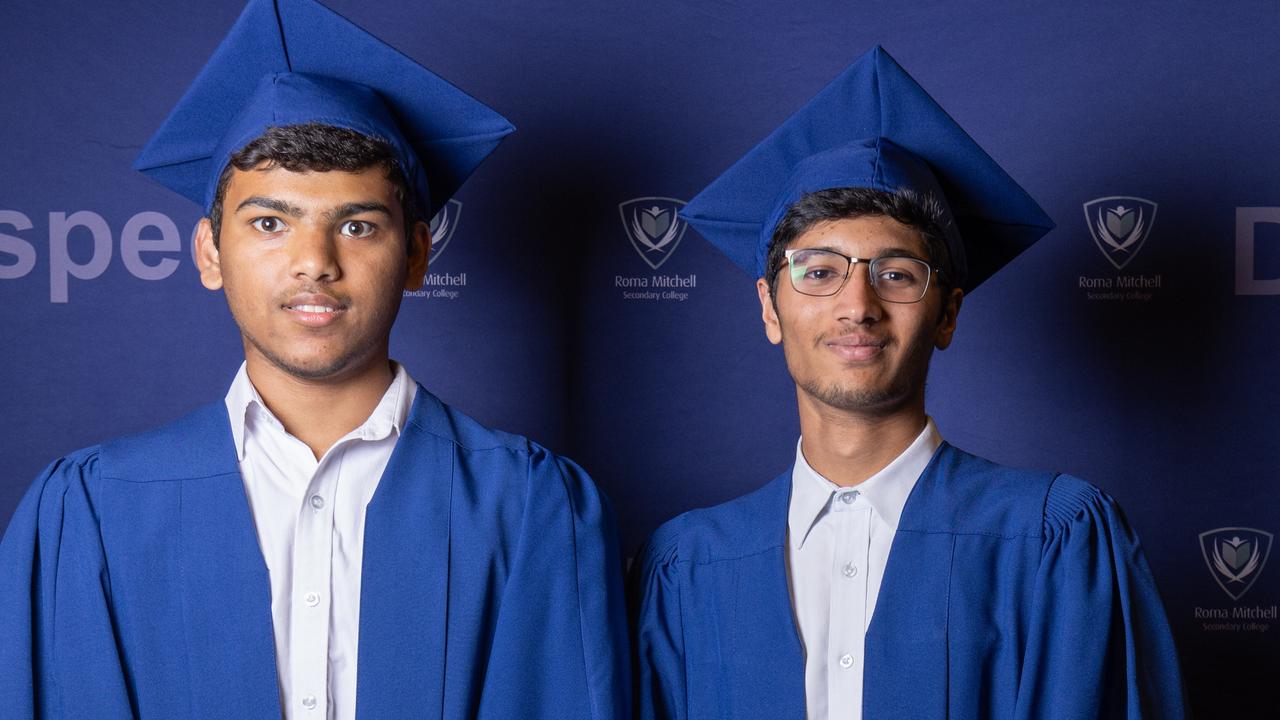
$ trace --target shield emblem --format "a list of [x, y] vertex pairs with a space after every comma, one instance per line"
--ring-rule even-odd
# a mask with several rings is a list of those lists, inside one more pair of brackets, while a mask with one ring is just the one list
[[1137, 254], [1148, 237], [1154, 222], [1158, 205], [1146, 199], [1126, 196], [1112, 196], [1093, 200], [1083, 205], [1087, 225], [1097, 247], [1117, 270], [1123, 269]]
[[1271, 551], [1272, 534], [1258, 529], [1239, 527], [1226, 527], [1204, 532], [1199, 535], [1203, 558], [1216, 583], [1234, 600], [1239, 600], [1253, 585], [1260, 576]]
[[619, 209], [625, 231], [634, 248], [640, 256], [652, 269], [656, 270], [669, 259], [679, 244], [688, 225], [677, 214], [686, 203], [672, 198], [656, 197], [641, 197], [621, 203]]
[[432, 246], [428, 261], [429, 266], [434, 265], [452, 238], [462, 211], [462, 202], [455, 199], [449, 199], [446, 203], [429, 222]]

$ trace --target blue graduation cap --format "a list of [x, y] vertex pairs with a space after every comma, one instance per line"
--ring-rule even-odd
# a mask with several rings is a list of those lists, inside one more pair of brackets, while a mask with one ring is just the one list
[[218, 178], [232, 155], [271, 127], [317, 122], [353, 130], [391, 144], [411, 189], [427, 217], [433, 216], [514, 127], [502, 116], [339, 15], [311, 0], [251, 0], [220, 46], [134, 163], [134, 168], [210, 210]]
[[681, 215], [732, 260], [755, 277], [763, 276], [765, 257], [772, 234], [790, 206], [805, 193], [840, 187], [863, 187], [891, 191], [903, 188], [931, 194], [946, 206], [945, 237], [956, 272], [955, 284], [969, 292], [1055, 226], [1035, 201], [879, 46], [869, 51], [685, 206]]

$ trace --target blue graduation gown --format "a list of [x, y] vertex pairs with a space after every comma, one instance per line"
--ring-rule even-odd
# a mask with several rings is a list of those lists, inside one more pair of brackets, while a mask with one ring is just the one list
[[[904, 507], [865, 644], [863, 717], [867, 719], [1002, 718], [1021, 720], [1185, 717], [1185, 706], [1173, 640], [1155, 584], [1137, 540], [1114, 501], [1091, 485], [1067, 476], [1031, 473], [995, 465], [943, 443], [923, 473]], [[668, 719], [801, 720], [805, 719], [804, 656], [792, 614], [784, 559], [791, 472], [755, 492], [716, 507], [686, 513], [659, 528], [642, 553], [633, 575], [638, 718], [642, 720]]]
[[[410, 416], [367, 511], [362, 582], [357, 699], [358, 718], [614, 719], [629, 714], [626, 625], [616, 531], [608, 503], [581, 468], [524, 439], [486, 429], [419, 388]], [[219, 401], [160, 429], [80, 451], [51, 465], [23, 498], [0, 547], [0, 710], [4, 718], [221, 718], [278, 720], [281, 716], [273, 643], [269, 580], [240, 476], [225, 406]]]

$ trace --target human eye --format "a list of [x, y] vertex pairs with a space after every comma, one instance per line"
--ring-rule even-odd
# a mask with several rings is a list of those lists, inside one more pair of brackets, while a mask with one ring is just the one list
[[908, 283], [914, 281], [914, 275], [908, 271], [900, 269], [889, 269], [881, 272], [879, 278], [883, 281], [897, 283]]
[[828, 265], [821, 265], [817, 266], [811, 265], [806, 267], [802, 277], [810, 280], [819, 281], [829, 279], [835, 275], [835, 269]]
[[847, 266], [843, 258], [824, 251], [806, 250], [795, 253], [792, 257], [792, 281], [802, 292], [825, 289], [828, 285], [842, 282]]
[[798, 259], [800, 264], [804, 269], [804, 278], [816, 281], [830, 280], [838, 276], [843, 276], [845, 263], [843, 258], [830, 253], [818, 251], [806, 253]]
[[348, 220], [343, 222], [340, 228], [340, 232], [344, 235], [352, 237], [361, 238], [367, 237], [371, 235], [376, 231], [377, 227], [374, 223], [368, 221], [358, 220]]
[[877, 281], [883, 284], [898, 286], [913, 286], [922, 282], [927, 268], [922, 262], [911, 258], [883, 258], [878, 261], [875, 270]]
[[252, 219], [249, 224], [255, 229], [264, 234], [272, 234], [277, 233], [285, 229], [286, 225], [280, 218], [272, 216], [266, 216]]

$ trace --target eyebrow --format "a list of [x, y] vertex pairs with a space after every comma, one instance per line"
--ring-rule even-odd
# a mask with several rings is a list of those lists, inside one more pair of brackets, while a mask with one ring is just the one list
[[[384, 203], [373, 201], [346, 203], [336, 208], [324, 212], [321, 216], [322, 222], [331, 223], [356, 215], [369, 212], [378, 212], [392, 218], [392, 212]], [[236, 209], [237, 212], [247, 207], [259, 207], [275, 211], [293, 218], [303, 218], [306, 214], [303, 209], [278, 198], [266, 196], [251, 196], [239, 204]]]
[[[908, 249], [897, 247], [890, 247], [883, 249], [871, 257], [865, 259], [873, 259], [885, 257], [903, 257], [921, 260], [927, 260], [914, 252]], [[819, 250], [826, 251], [841, 255], [847, 255], [842, 249], [831, 246], [814, 247], [796, 248], [799, 250]]]
[[345, 218], [365, 213], [374, 212], [381, 213], [391, 219], [392, 215], [390, 210], [385, 204], [375, 201], [353, 202], [344, 204], [322, 214], [323, 222], [332, 223]]
[[236, 213], [247, 207], [254, 206], [272, 210], [294, 218], [300, 218], [305, 214], [302, 209], [277, 198], [256, 195], [248, 198], [241, 202], [236, 209]]
[[884, 249], [877, 257], [903, 257], [928, 261], [926, 258], [910, 250], [893, 247]]

